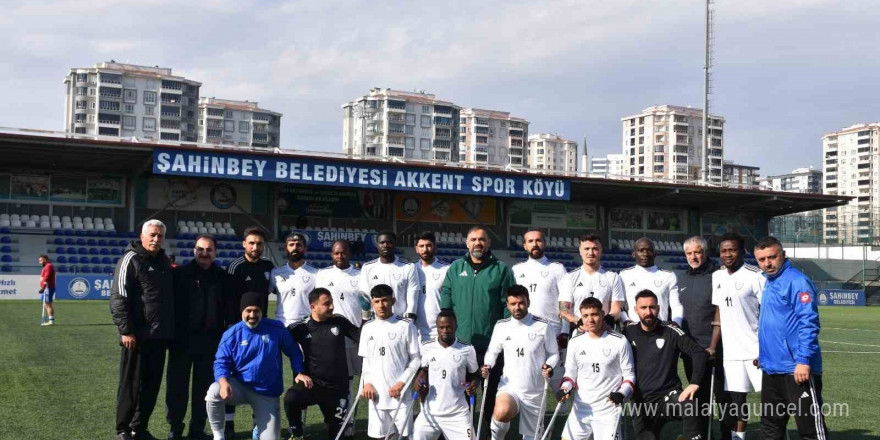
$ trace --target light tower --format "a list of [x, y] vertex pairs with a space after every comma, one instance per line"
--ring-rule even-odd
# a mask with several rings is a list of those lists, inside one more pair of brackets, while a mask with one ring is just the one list
[[704, 97], [702, 128], [702, 142], [701, 167], [700, 180], [702, 184], [706, 184], [709, 180], [709, 171], [708, 167], [709, 163], [708, 155], [709, 149], [708, 124], [708, 120], [710, 112], [710, 101], [709, 96], [712, 90], [711, 81], [712, 51], [714, 12], [712, 9], [713, 0], [706, 0], [705, 19], [705, 51], [704, 74]]

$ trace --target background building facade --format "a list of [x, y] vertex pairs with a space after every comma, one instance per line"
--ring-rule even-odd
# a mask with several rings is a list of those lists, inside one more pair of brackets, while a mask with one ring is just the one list
[[[701, 177], [703, 151], [702, 136], [702, 110], [670, 105], [660, 105], [647, 108], [640, 113], [622, 118], [622, 152], [625, 158], [624, 166], [628, 167], [627, 174], [633, 176], [669, 179], [679, 182], [699, 182]], [[722, 183], [723, 137], [724, 119], [719, 116], [710, 115], [708, 127], [709, 133], [708, 140], [710, 145], [707, 164], [709, 182]]]
[[262, 148], [280, 148], [280, 125], [282, 114], [277, 112], [260, 108], [257, 102], [239, 101], [204, 97], [199, 99], [199, 110], [198, 138], [199, 142]]
[[64, 131], [86, 134], [130, 138], [195, 142], [197, 138], [197, 109], [201, 83], [182, 77], [173, 75], [171, 69], [110, 62], [97, 63], [93, 68], [71, 68], [64, 82], [66, 90]]
[[608, 154], [605, 156], [593, 157], [590, 161], [590, 173], [599, 174], [604, 174], [610, 177], [614, 176], [615, 177], [625, 175], [628, 168], [624, 166], [624, 154]]
[[759, 180], [759, 185], [761, 189], [776, 191], [810, 193], [822, 193], [822, 179], [823, 175], [822, 171], [816, 170], [811, 167], [797, 168], [788, 174], [773, 176], [768, 176]]
[[343, 105], [343, 152], [349, 155], [356, 156], [395, 157], [457, 162], [459, 158], [459, 123], [460, 107], [446, 101], [437, 100], [435, 96], [422, 91], [410, 92], [397, 91], [385, 88], [372, 88], [370, 93]]
[[528, 161], [530, 169], [538, 171], [551, 171], [577, 173], [577, 166], [578, 146], [577, 142], [565, 139], [557, 134], [543, 133], [528, 136], [528, 153], [529, 157]]
[[732, 186], [743, 188], [759, 188], [759, 167], [739, 164], [732, 161], [723, 161], [723, 182]]
[[472, 108], [461, 110], [459, 130], [460, 151], [459, 161], [464, 163], [483, 164], [521, 169], [530, 167], [527, 144], [529, 123], [526, 119], [510, 116], [509, 112]]
[[824, 236], [827, 242], [846, 244], [857, 243], [875, 243], [880, 236], [880, 181], [877, 174], [880, 167], [880, 156], [878, 156], [878, 144], [880, 144], [880, 123], [852, 125], [836, 132], [828, 133], [823, 136], [823, 152], [824, 194], [854, 196], [849, 205], [825, 209]]

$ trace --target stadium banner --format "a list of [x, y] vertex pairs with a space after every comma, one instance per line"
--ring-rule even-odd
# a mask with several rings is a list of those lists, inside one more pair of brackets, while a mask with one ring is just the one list
[[329, 189], [315, 188], [292, 185], [282, 185], [279, 192], [278, 201], [279, 213], [283, 216], [300, 216], [361, 219], [385, 218], [387, 211], [386, 203], [381, 191], [340, 189]]
[[826, 306], [866, 306], [866, 299], [865, 292], [861, 290], [827, 289], [819, 290], [818, 297], [819, 305]]
[[252, 185], [247, 182], [233, 182], [207, 181], [199, 179], [151, 177], [148, 181], [147, 200], [149, 209], [162, 209], [166, 206], [176, 210], [204, 212], [239, 212], [236, 205], [246, 211], [252, 207]]
[[466, 170], [445, 170], [397, 165], [345, 163], [328, 160], [293, 156], [282, 157], [179, 150], [156, 148], [153, 157], [153, 174], [158, 175], [170, 175], [226, 179], [268, 181], [287, 183], [393, 190], [476, 195], [553, 200], [570, 200], [570, 181], [565, 179], [523, 175], [503, 175], [493, 176]]
[[359, 243], [362, 243], [364, 252], [374, 253], [378, 251], [376, 244], [376, 233], [332, 231], [296, 230], [298, 232], [306, 236], [308, 241], [307, 249], [315, 251], [330, 251], [332, 247], [333, 242], [337, 240], [347, 240], [360, 249]]
[[550, 228], [583, 229], [593, 229], [597, 227], [597, 211], [595, 206], [575, 203], [518, 201], [513, 201], [509, 208], [510, 225]]
[[50, 176], [15, 175], [11, 175], [11, 199], [16, 200], [24, 200], [49, 201], [49, 196]]
[[40, 299], [39, 287], [40, 275], [18, 275], [0, 274], [0, 300], [9, 299]]
[[112, 275], [57, 275], [56, 280], [56, 299], [91, 300], [108, 300], [110, 295]]
[[50, 201], [73, 202], [85, 203], [87, 199], [87, 178], [74, 176], [51, 176], [51, 190]]
[[395, 195], [395, 211], [397, 220], [407, 221], [439, 222], [496, 225], [496, 204], [494, 199], [490, 197], [469, 196], [456, 196], [436, 195], [420, 193], [410, 193]]

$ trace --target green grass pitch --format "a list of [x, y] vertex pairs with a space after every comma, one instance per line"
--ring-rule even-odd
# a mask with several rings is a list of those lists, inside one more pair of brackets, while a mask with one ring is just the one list
[[[84, 301], [56, 301], [57, 324], [51, 327], [39, 327], [39, 303], [35, 301], [2, 301], [0, 307], [0, 439], [42, 439], [89, 440], [113, 438], [119, 350], [106, 302]], [[824, 357], [824, 397], [826, 404], [848, 404], [849, 416], [828, 417], [827, 422], [833, 439], [880, 438], [880, 417], [876, 417], [880, 400], [880, 308], [825, 307], [820, 312], [823, 329], [820, 336]], [[163, 439], [169, 431], [164, 415], [164, 385], [151, 422], [150, 432]], [[324, 428], [319, 411], [314, 407], [308, 412], [307, 438], [324, 438]], [[236, 421], [242, 438], [250, 438], [246, 432], [251, 419], [249, 408], [239, 407]], [[359, 404], [358, 419], [358, 438], [366, 438], [365, 409]], [[680, 427], [671, 423], [664, 431], [663, 438], [676, 438]], [[757, 439], [757, 420], [749, 425], [748, 439]], [[553, 437], [557, 439], [565, 418], [559, 418]], [[552, 401], [548, 406], [547, 422], [554, 408]], [[519, 438], [514, 427], [507, 438]], [[791, 421], [791, 439], [798, 438]], [[286, 371], [285, 383], [290, 383], [290, 372]], [[282, 428], [287, 426], [282, 412]], [[757, 401], [756, 395], [749, 400]]]

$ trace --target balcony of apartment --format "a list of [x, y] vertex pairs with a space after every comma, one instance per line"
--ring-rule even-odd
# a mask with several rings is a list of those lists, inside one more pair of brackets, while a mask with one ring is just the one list
[[[405, 115], [400, 113], [393, 113], [388, 115], [387, 120], [391, 123], [401, 123], [401, 124], [405, 123]], [[375, 115], [377, 116], [372, 119], [376, 120], [380, 120], [382, 119], [381, 115]]]
[[396, 144], [388, 144], [386, 150], [388, 156], [395, 157], [405, 157], [405, 146]]
[[486, 118], [474, 117], [474, 122], [475, 126], [488, 126], [489, 124], [489, 120], [490, 119]]
[[269, 136], [265, 134], [255, 133], [253, 133], [252, 139], [254, 143], [267, 143], [269, 140]]
[[162, 104], [167, 104], [180, 105], [182, 98], [180, 94], [168, 93], [164, 92], [160, 94]]
[[446, 106], [435, 105], [434, 108], [434, 115], [439, 116], [441, 116], [452, 117], [453, 111], [452, 107]]
[[451, 127], [455, 125], [457, 121], [449, 117], [435, 116], [433, 118], [433, 124], [437, 126], [447, 126]]
[[857, 169], [871, 169], [871, 163], [869, 162], [867, 163], [861, 163], [857, 165]]
[[509, 136], [522, 138], [524, 134], [523, 130], [522, 130], [518, 128], [513, 128], [511, 127], [508, 132]]
[[266, 124], [257, 123], [253, 123], [252, 128], [253, 126], [253, 132], [258, 133], [268, 133], [268, 129]]
[[218, 142], [222, 141], [223, 135], [223, 129], [206, 129], [206, 137], [208, 140], [208, 142]]
[[103, 87], [99, 87], [99, 96], [102, 98], [107, 99], [122, 100], [122, 89], [117, 89], [105, 87], [101, 86]]
[[207, 110], [207, 114], [206, 116], [210, 118], [224, 118], [224, 110], [222, 109], [218, 109], [208, 108]]
[[175, 120], [160, 119], [160, 127], [163, 131], [168, 130], [181, 131], [181, 125], [179, 120]]
[[709, 158], [715, 157], [720, 158], [722, 157], [722, 149], [714, 148], [709, 148], [708, 153]]
[[184, 84], [178, 81], [162, 80], [161, 85], [161, 92], [168, 92], [178, 94], [183, 94]]
[[688, 154], [688, 146], [676, 146], [673, 148], [673, 152], [677, 154]]
[[487, 163], [488, 161], [488, 155], [486, 154], [474, 154], [473, 159], [474, 162], [479, 163]]
[[[403, 124], [395, 124], [389, 123], [388, 126], [388, 131], [389, 135], [392, 135], [397, 134], [401, 135], [405, 134], [405, 125]], [[369, 134], [369, 132], [370, 128], [368, 125], [367, 130]]]
[[99, 73], [99, 80], [102, 86], [107, 84], [108, 86], [121, 88], [122, 84], [122, 76], [120, 75], [105, 73]]
[[523, 149], [521, 148], [510, 148], [508, 151], [509, 155], [512, 156], [522, 157], [523, 155]]
[[121, 126], [121, 115], [116, 114], [99, 113], [97, 119], [99, 125], [104, 125]]
[[858, 182], [858, 186], [861, 187], [866, 186], [870, 186], [871, 184], [871, 180], [869, 179], [865, 179], [867, 180], [859, 180]]
[[406, 101], [401, 101], [387, 100], [387, 108], [389, 112], [406, 112]]
[[521, 166], [525, 163], [522, 157], [518, 157], [512, 156], [510, 158], [510, 165], [517, 166]]
[[161, 132], [160, 135], [160, 139], [163, 140], [176, 141], [180, 141], [180, 134], [175, 132]]
[[434, 149], [439, 149], [448, 150], [452, 148], [452, 142], [447, 140], [437, 140], [435, 139], [432, 144]]
[[98, 127], [98, 135], [107, 136], [119, 136], [119, 134], [120, 130], [118, 128], [106, 127]]
[[181, 116], [181, 108], [177, 107], [162, 105], [161, 108], [161, 116], [165, 117], [180, 118]]
[[689, 138], [686, 136], [676, 136], [675, 142], [675, 146], [686, 146], [686, 147], [690, 145]]
[[214, 120], [208, 119], [206, 123], [206, 127], [209, 128], [217, 129], [222, 130], [224, 125], [222, 121], [218, 120]]
[[99, 107], [100, 111], [121, 112], [121, 103], [116, 101], [101, 101]]
[[452, 131], [453, 130], [444, 128], [436, 127], [435, 130], [435, 137], [436, 139], [440, 139], [451, 140], [452, 136]]
[[519, 139], [510, 139], [510, 141], [509, 146], [512, 148], [516, 147], [520, 148], [524, 147], [524, 143], [523, 140]]

